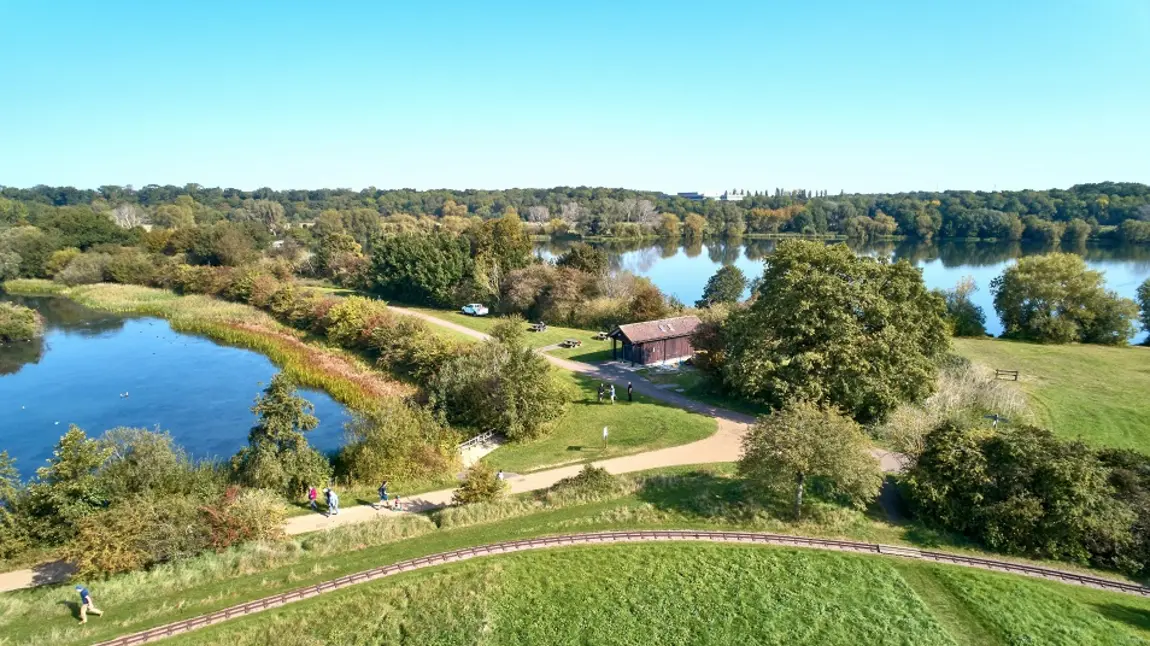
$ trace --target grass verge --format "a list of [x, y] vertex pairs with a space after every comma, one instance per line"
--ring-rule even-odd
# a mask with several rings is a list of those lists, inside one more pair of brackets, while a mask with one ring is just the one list
[[[621, 399], [614, 404], [597, 402], [598, 381], [582, 375], [555, 369], [558, 378], [569, 382], [577, 395], [569, 410], [557, 421], [549, 436], [529, 442], [504, 445], [484, 458], [495, 467], [512, 473], [521, 473], [561, 464], [583, 462], [621, 456], [684, 444], [708, 437], [718, 429], [716, 419], [685, 411], [665, 403], [644, 398], [640, 401], [626, 402], [624, 392], [617, 393]], [[607, 448], [602, 447], [602, 429], [609, 426], [609, 444]]]
[[1003, 340], [981, 339], [954, 339], [956, 352], [974, 361], [996, 369], [1019, 370], [1020, 385], [1030, 400], [1040, 423], [1065, 438], [1081, 438], [1092, 445], [1133, 449], [1150, 454], [1150, 370], [1150, 349], [1135, 347], [1110, 347], [1091, 345], [1045, 345]]
[[670, 386], [672, 390], [686, 397], [722, 408], [752, 415], [761, 415], [770, 413], [770, 408], [728, 394], [723, 386], [692, 367], [685, 366], [673, 371], [652, 368], [643, 369], [637, 372], [653, 384]]

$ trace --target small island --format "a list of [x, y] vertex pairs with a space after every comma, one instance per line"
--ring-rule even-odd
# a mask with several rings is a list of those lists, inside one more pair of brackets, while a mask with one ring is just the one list
[[41, 315], [33, 309], [17, 304], [5, 302], [0, 302], [0, 343], [6, 343], [18, 341], [28, 341], [43, 335], [43, 321]]

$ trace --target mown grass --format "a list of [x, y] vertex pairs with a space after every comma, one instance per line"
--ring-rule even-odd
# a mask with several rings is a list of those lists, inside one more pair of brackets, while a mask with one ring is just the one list
[[760, 415], [770, 413], [769, 407], [753, 403], [742, 398], [728, 393], [722, 384], [708, 377], [691, 366], [684, 366], [675, 371], [656, 368], [649, 368], [637, 371], [645, 378], [655, 384], [671, 386], [674, 391], [688, 398], [723, 408], [752, 415]]
[[[584, 547], [501, 556], [418, 573], [341, 592], [324, 599], [181, 637], [174, 644], [357, 644], [656, 644], [679, 643], [718, 644], [953, 644], [926, 607], [889, 564], [857, 556], [705, 544]], [[287, 642], [275, 636], [292, 635]]]
[[229, 302], [202, 295], [179, 295], [171, 291], [131, 285], [100, 284], [63, 288], [49, 281], [37, 280], [6, 281], [5, 290], [14, 294], [37, 295], [49, 294], [66, 297], [90, 308], [120, 313], [162, 317], [177, 331], [202, 335], [223, 343], [252, 350], [265, 355], [300, 385], [323, 390], [353, 410], [367, 410], [381, 397], [409, 397], [416, 389], [371, 368], [360, 359], [341, 349], [325, 345], [277, 322], [269, 315], [251, 306]]
[[[610, 341], [597, 340], [593, 338], [597, 331], [557, 326], [548, 324], [548, 330], [541, 332], [528, 332], [526, 337], [530, 347], [541, 348], [557, 344], [567, 339], [576, 339], [582, 341], [583, 345], [577, 348], [557, 348], [547, 351], [551, 355], [563, 358], [591, 363], [611, 360], [611, 350]], [[403, 307], [436, 317], [480, 332], [489, 333], [492, 327], [502, 319], [498, 316], [476, 317], [465, 315], [457, 311], [422, 307]], [[523, 326], [528, 327], [529, 322], [525, 322]]]
[[1002, 340], [954, 339], [956, 351], [974, 361], [997, 369], [1020, 370], [1020, 386], [1026, 392], [1040, 423], [1066, 438], [1081, 438], [1092, 445], [1133, 449], [1150, 454], [1150, 349], [1135, 347], [1109, 347], [1090, 345], [1044, 345]]
[[[805, 508], [805, 521], [796, 524], [770, 502], [752, 503], [740, 482], [729, 477], [732, 466], [727, 464], [664, 469], [620, 478], [615, 491], [589, 495], [576, 491], [525, 494], [501, 503], [450, 508], [427, 517], [403, 514], [388, 515], [378, 520], [297, 537], [276, 544], [250, 544], [218, 554], [209, 554], [154, 569], [86, 583], [109, 615], [80, 629], [72, 623], [74, 592], [69, 585], [26, 590], [0, 595], [0, 642], [3, 646], [90, 643], [388, 563], [467, 546], [536, 536], [603, 530], [671, 528], [738, 529], [933, 547], [946, 544], [949, 551], [987, 555], [958, 546], [912, 525], [891, 525], [873, 511], [864, 513], [812, 499]], [[1128, 614], [1150, 613], [1150, 602], [1109, 595], [1104, 603], [1113, 606], [1134, 602]]]
[[[679, 445], [705, 438], [717, 430], [716, 419], [682, 410], [671, 405], [645, 398], [627, 403], [624, 391], [617, 391], [618, 400], [613, 405], [605, 398], [603, 404], [597, 401], [598, 381], [582, 375], [555, 369], [556, 378], [569, 382], [576, 396], [568, 411], [556, 423], [549, 435], [538, 440], [502, 446], [484, 458], [495, 467], [510, 472], [520, 473], [560, 464], [598, 460]], [[602, 445], [602, 429], [605, 425], [609, 428], [609, 444], [605, 449]]]

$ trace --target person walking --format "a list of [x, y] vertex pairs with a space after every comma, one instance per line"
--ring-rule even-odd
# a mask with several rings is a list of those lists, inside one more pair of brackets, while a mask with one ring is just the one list
[[385, 479], [380, 486], [378, 490], [380, 501], [380, 507], [387, 507], [389, 498], [388, 491], [388, 486], [389, 482]]
[[84, 625], [87, 621], [87, 614], [91, 613], [98, 616], [104, 613], [96, 607], [88, 590], [83, 585], [78, 585], [74, 587], [80, 595], [81, 601], [79, 611], [80, 619], [79, 623]]
[[496, 476], [498, 481], [502, 481], [505, 479], [504, 472], [501, 470], [499, 470]]
[[400, 496], [396, 493], [394, 500], [393, 511], [402, 511], [401, 504]]
[[604, 395], [604, 386], [601, 382], [598, 387], [598, 403], [602, 403]]
[[318, 513], [317, 494], [317, 489], [313, 486], [309, 486], [308, 489], [307, 496], [309, 501], [309, 505], [312, 511]]
[[327, 515], [330, 516], [338, 515], [339, 511], [339, 499], [337, 494], [331, 488], [324, 488], [327, 506]]
[[610, 400], [611, 404], [614, 404], [616, 399], [616, 390], [614, 385], [613, 383], [610, 387]]
[[629, 402], [633, 401], [633, 386], [632, 382], [628, 382], [627, 388], [627, 392], [628, 400]]

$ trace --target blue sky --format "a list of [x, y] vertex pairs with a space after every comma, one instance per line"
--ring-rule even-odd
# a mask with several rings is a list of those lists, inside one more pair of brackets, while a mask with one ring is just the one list
[[0, 0], [0, 185], [200, 184], [250, 189], [339, 187], [488, 188], [600, 185], [674, 191], [777, 187], [856, 191], [1065, 187], [1088, 181], [1150, 181], [1150, 0], [875, 1], [835, 0], [724, 2], [208, 2], [64, 2]]

